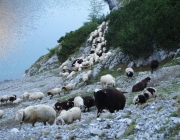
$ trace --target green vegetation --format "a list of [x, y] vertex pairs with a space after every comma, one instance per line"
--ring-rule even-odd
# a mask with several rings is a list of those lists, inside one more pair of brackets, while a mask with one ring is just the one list
[[120, 47], [123, 52], [128, 55], [132, 58], [145, 58], [152, 54], [156, 48], [157, 49], [173, 50], [179, 48], [180, 39], [180, 18], [179, 20], [180, 14], [179, 10], [180, 8], [180, 1], [176, 0], [132, 0], [127, 4], [121, 8], [112, 12], [107, 17], [110, 21], [108, 31], [105, 37], [107, 41], [107, 47]]
[[125, 134], [124, 132], [124, 137], [130, 136], [130, 135], [134, 134], [134, 128], [136, 124], [136, 122], [134, 120], [128, 127], [126, 130]]
[[97, 28], [98, 24], [96, 23], [90, 22], [86, 22], [82, 27], [77, 30], [73, 31], [69, 32], [71, 33], [66, 33], [66, 35], [62, 37], [58, 40], [58, 43], [61, 43], [62, 48], [60, 48], [62, 49], [57, 51], [57, 55], [60, 62], [63, 62], [72, 54], [83, 44], [91, 32], [95, 30]]

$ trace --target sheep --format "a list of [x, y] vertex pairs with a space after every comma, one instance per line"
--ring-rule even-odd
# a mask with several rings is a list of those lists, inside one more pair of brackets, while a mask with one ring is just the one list
[[125, 69], [125, 73], [128, 78], [133, 76], [134, 72], [135, 71], [131, 68], [129, 67]]
[[0, 119], [3, 117], [4, 113], [4, 111], [2, 110], [0, 110]]
[[59, 73], [59, 77], [60, 76], [63, 78], [67, 77], [69, 74], [69, 72], [65, 72], [63, 73]]
[[82, 97], [78, 96], [74, 98], [74, 107], [80, 107], [78, 108], [83, 109], [84, 105], [84, 101]]
[[88, 110], [87, 110], [89, 112], [89, 107], [90, 108], [94, 106], [95, 106], [95, 101], [93, 97], [91, 96], [84, 96], [86, 97], [82, 97], [82, 98], [84, 102], [84, 111], [83, 111], [84, 113], [86, 111], [87, 108]]
[[56, 102], [54, 106], [55, 109], [59, 111], [62, 110], [68, 110], [68, 109], [73, 107], [74, 105], [74, 101], [73, 103], [74, 98], [70, 98], [69, 100], [61, 102]]
[[159, 61], [157, 60], [153, 60], [150, 62], [151, 72], [153, 75], [153, 71], [157, 69], [159, 65]]
[[26, 92], [24, 92], [22, 96], [23, 100], [25, 100], [29, 99], [30, 93]]
[[67, 85], [62, 87], [62, 88], [64, 91], [64, 93], [69, 91], [73, 89], [74, 87], [74, 85], [73, 84], [69, 84]]
[[29, 100], [36, 100], [40, 99], [41, 100], [44, 96], [45, 95], [41, 92], [35, 92], [33, 93], [29, 96]]
[[151, 97], [152, 99], [152, 94], [148, 91], [144, 90], [146, 91], [142, 90], [144, 91], [140, 94], [144, 96], [145, 96], [145, 97], [148, 101]]
[[126, 98], [123, 93], [118, 90], [114, 88], [107, 88], [103, 89], [96, 89], [94, 92], [95, 104], [98, 110], [97, 115], [97, 117], [99, 117], [103, 109], [105, 109], [109, 110], [110, 113], [114, 113], [114, 111], [116, 111], [123, 110], [125, 106], [126, 100]]
[[67, 79], [71, 78], [75, 73], [75, 71], [72, 71], [67, 77]]
[[59, 68], [60, 69], [67, 65], [68, 63], [66, 60], [64, 63], [63, 62]]
[[20, 130], [23, 123], [31, 123], [34, 128], [35, 123], [38, 122], [43, 122], [45, 126], [47, 121], [50, 125], [53, 125], [56, 118], [56, 111], [50, 106], [43, 104], [38, 104], [40, 105], [30, 106], [26, 107], [25, 109], [21, 109], [16, 112], [15, 120], [17, 121], [21, 121], [20, 124]]
[[141, 95], [136, 95], [133, 99], [133, 104], [134, 104], [137, 105], [135, 104], [139, 105], [140, 104], [141, 105], [145, 103], [146, 103], [147, 99], [145, 96], [140, 94]]
[[62, 125], [66, 124], [70, 124], [74, 122], [76, 120], [82, 121], [81, 120], [81, 111], [78, 107], [75, 107], [71, 108], [71, 109], [67, 111], [63, 110], [58, 117], [57, 116], [56, 123], [57, 125], [62, 124]]
[[54, 88], [50, 90], [47, 92], [48, 97], [49, 96], [51, 96], [50, 98], [51, 100], [53, 96], [59, 94], [60, 97], [61, 88]]
[[101, 76], [100, 81], [102, 85], [103, 88], [105, 83], [106, 88], [109, 84], [112, 84], [114, 87], [116, 83], [115, 80], [115, 78], [111, 75], [110, 74], [106, 74], [106, 75]]
[[148, 87], [144, 89], [143, 92], [143, 93], [147, 93], [151, 95], [148, 95], [155, 98], [157, 97], [157, 90], [155, 88], [151, 87]]
[[16, 104], [20, 104], [18, 103], [22, 102], [22, 99], [18, 98], [12, 103]]
[[91, 76], [92, 72], [92, 70], [88, 70], [87, 74], [89, 78]]
[[2, 97], [1, 95], [0, 101], [4, 103], [5, 101], [7, 104], [8, 99], [9, 101], [9, 96], [7, 95], [3, 95]]
[[88, 81], [88, 75], [86, 73], [82, 75], [82, 80], [84, 83]]
[[136, 92], [144, 90], [145, 87], [146, 89], [147, 83], [152, 79], [150, 77], [146, 77], [146, 78], [142, 80], [134, 85], [133, 84], [132, 91], [132, 92]]
[[14, 102], [16, 99], [16, 95], [12, 95], [14, 96], [10, 96], [9, 99], [10, 102]]

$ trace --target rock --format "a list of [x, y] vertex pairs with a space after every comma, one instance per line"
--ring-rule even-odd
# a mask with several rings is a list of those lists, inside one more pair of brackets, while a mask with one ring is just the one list
[[20, 131], [16, 128], [13, 128], [9, 131], [12, 133], [18, 133]]
[[180, 123], [180, 118], [176, 117], [170, 117], [170, 119], [173, 123], [178, 124]]
[[103, 131], [97, 128], [92, 128], [89, 130], [91, 134], [101, 136], [103, 133]]

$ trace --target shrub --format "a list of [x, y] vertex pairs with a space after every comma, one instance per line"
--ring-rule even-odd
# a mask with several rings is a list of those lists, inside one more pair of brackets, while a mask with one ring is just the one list
[[97, 23], [89, 22], [85, 22], [83, 26], [78, 29], [79, 30], [71, 31], [70, 33], [66, 33], [66, 35], [65, 36], [60, 38], [59, 41], [60, 43], [61, 41], [62, 49], [58, 51], [57, 50], [57, 54], [59, 61], [63, 62], [80, 47], [80, 45], [82, 45], [85, 41], [91, 32], [97, 28], [98, 24]]
[[132, 0], [123, 7], [110, 13], [107, 17], [110, 21], [108, 31], [105, 36], [107, 43], [108, 48], [112, 46], [115, 47], [120, 47], [123, 52], [133, 58], [145, 58], [152, 54], [154, 50], [162, 49], [169, 50], [173, 50], [179, 48], [180, 39], [180, 25], [179, 27], [180, 22], [179, 18], [180, 16], [180, 12], [177, 11], [180, 7], [180, 1], [176, 0], [172, 1], [173, 0]]

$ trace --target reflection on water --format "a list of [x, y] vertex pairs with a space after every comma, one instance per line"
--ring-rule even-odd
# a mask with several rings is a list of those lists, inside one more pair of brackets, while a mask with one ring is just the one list
[[[1, 0], [0, 3], [0, 81], [3, 79], [11, 79], [19, 77], [24, 73], [25, 69], [29, 68], [40, 56], [47, 53], [47, 48], [51, 48], [57, 45], [57, 41], [60, 37], [65, 35], [69, 31], [78, 29], [87, 20], [90, 7], [90, 0], [35, 0]], [[108, 10], [107, 3], [106, 6], [106, 14]]]

